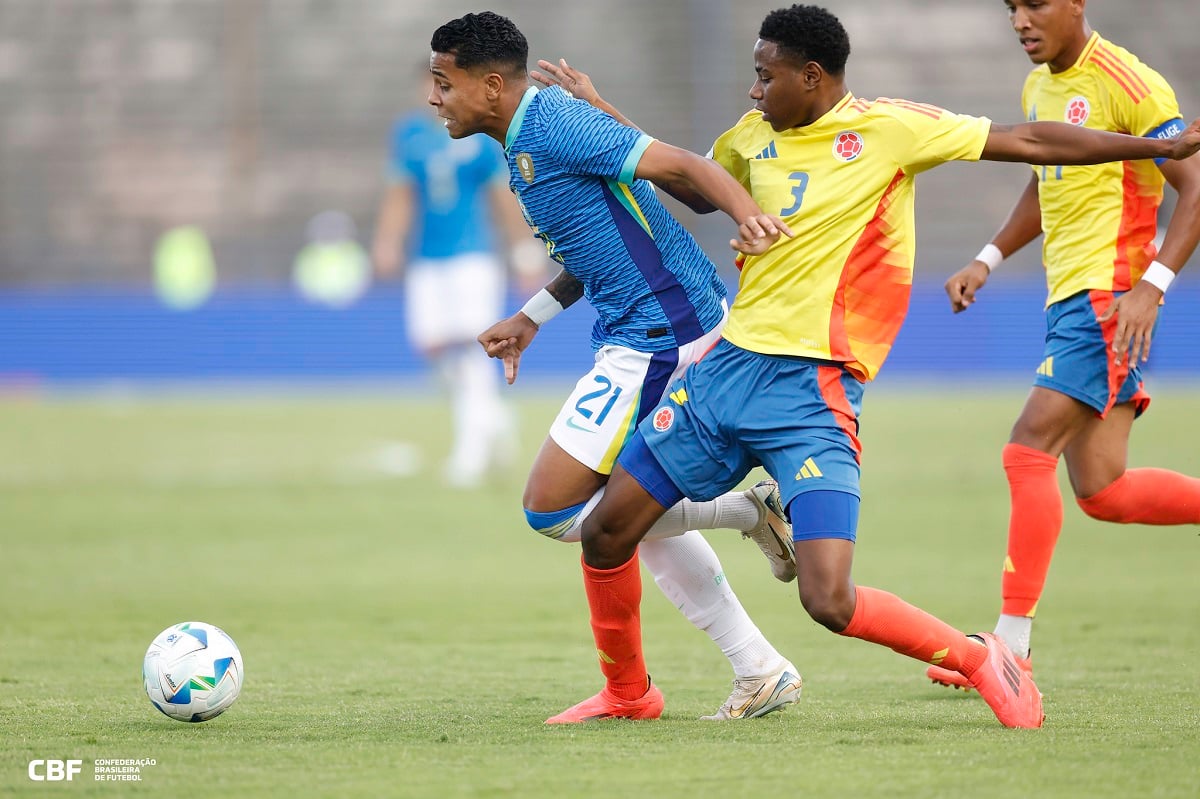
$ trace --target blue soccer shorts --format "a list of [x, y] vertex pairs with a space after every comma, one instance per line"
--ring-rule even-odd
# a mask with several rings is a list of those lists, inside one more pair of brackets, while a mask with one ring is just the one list
[[[664, 506], [679, 498], [663, 485], [663, 474], [680, 495], [707, 501], [735, 487], [759, 464], [778, 481], [785, 507], [794, 508], [793, 500], [809, 492], [841, 492], [854, 497], [855, 522], [860, 479], [858, 425], [863, 385], [839, 365], [805, 359], [765, 355], [744, 350], [724, 340], [669, 388], [665, 398], [638, 427], [641, 440], [626, 447], [619, 460], [623, 467]], [[837, 537], [853, 539], [854, 529], [815, 531], [810, 537]], [[803, 527], [804, 512], [795, 514]]]
[[1112, 407], [1132, 401], [1139, 416], [1150, 404], [1150, 396], [1144, 389], [1140, 366], [1126, 358], [1119, 365], [1114, 362], [1113, 346], [1117, 321], [1115, 317], [1102, 324], [1097, 321], [1119, 295], [1112, 292], [1094, 290], [1081, 292], [1050, 306], [1046, 311], [1047, 331], [1043, 360], [1038, 369], [1034, 384], [1069, 396], [1093, 408], [1102, 419]]

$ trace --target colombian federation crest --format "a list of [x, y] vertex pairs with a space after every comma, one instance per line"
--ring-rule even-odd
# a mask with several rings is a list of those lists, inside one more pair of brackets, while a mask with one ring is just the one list
[[847, 162], [855, 160], [861, 153], [864, 147], [863, 137], [855, 131], [843, 131], [835, 137], [833, 145], [833, 154], [840, 161]]
[[535, 175], [533, 160], [529, 153], [523, 152], [516, 155], [516, 165], [522, 177], [527, 184], [533, 184]]
[[1087, 121], [1090, 115], [1090, 103], [1084, 96], [1075, 96], [1067, 103], [1064, 115], [1066, 122], [1077, 126], [1082, 125]]
[[674, 410], [668, 406], [659, 409], [655, 414], [653, 418], [653, 426], [656, 431], [660, 432], [664, 432], [670, 429], [673, 424], [674, 418]]

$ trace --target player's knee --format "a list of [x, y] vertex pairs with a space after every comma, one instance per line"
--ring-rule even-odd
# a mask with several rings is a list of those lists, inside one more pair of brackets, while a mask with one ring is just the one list
[[814, 621], [834, 632], [840, 632], [849, 626], [854, 610], [853, 592], [837, 590], [831, 590], [823, 586], [806, 586], [802, 584], [800, 588], [800, 600], [805, 610]]
[[526, 506], [525, 511], [527, 522], [532, 529], [545, 537], [557, 540], [564, 540], [564, 536], [574, 525], [587, 502], [583, 502], [560, 510], [549, 512], [532, 511]]
[[1089, 497], [1076, 497], [1077, 505], [1090, 517], [1097, 520], [1115, 523], [1131, 523], [1134, 519], [1133, 511], [1122, 490], [1122, 479], [1120, 478], [1101, 491]]
[[628, 561], [635, 551], [640, 538], [637, 534], [638, 530], [626, 520], [605, 510], [602, 503], [596, 510], [586, 516], [582, 523], [581, 536], [585, 563], [595, 568], [607, 569], [616, 568]]

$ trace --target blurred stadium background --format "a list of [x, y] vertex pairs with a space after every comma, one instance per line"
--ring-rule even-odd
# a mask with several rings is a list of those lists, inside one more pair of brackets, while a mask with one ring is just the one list
[[[0, 0], [0, 383], [11, 388], [87, 386], [114, 382], [403, 380], [423, 373], [404, 340], [397, 285], [300, 293], [293, 268], [313, 216], [330, 210], [348, 215], [367, 248], [383, 183], [389, 122], [414, 98], [416, 73], [435, 25], [487, 4], [417, 0]], [[516, 21], [530, 38], [532, 58], [564, 56], [591, 74], [606, 95], [654, 135], [702, 152], [746, 108], [756, 27], [772, 3], [733, 4], [717, 0], [608, 1], [525, 0], [490, 4]], [[1032, 369], [1040, 352], [1042, 287], [1036, 246], [1006, 264], [983, 302], [961, 319], [951, 319], [939, 284], [992, 234], [1027, 178], [1020, 165], [950, 165], [922, 178], [918, 201], [918, 283], [911, 317], [883, 381], [935, 374], [956, 380]], [[850, 85], [859, 96], [904, 96], [1008, 122], [1020, 117], [1018, 93], [1029, 64], [1015, 43], [1002, 2], [863, 1], [835, 5], [852, 37]], [[1091, 3], [1088, 14], [1095, 29], [1140, 54], [1173, 82], [1187, 118], [1200, 114], [1200, 49], [1195, 48], [1200, 6], [1180, 0]], [[1200, 287], [1185, 277], [1164, 314], [1152, 370], [1162, 374], [1195, 375], [1200, 359], [1186, 344], [1200, 332], [1193, 309]], [[576, 375], [589, 358], [584, 339], [593, 317], [582, 305], [563, 317], [527, 364], [526, 376]], [[722, 221], [680, 213], [718, 263], [727, 263]], [[210, 286], [203, 268], [210, 251], [216, 279]]]

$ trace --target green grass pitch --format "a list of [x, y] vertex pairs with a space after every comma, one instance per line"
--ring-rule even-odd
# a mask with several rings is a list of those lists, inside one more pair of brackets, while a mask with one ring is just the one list
[[[576, 548], [543, 540], [526, 528], [519, 503], [526, 468], [563, 392], [553, 389], [543, 401], [522, 395], [523, 457], [512, 472], [473, 494], [450, 490], [437, 480], [448, 419], [443, 403], [401, 396], [209, 397], [6, 399], [0, 406], [0, 795], [377, 797], [712, 796], [1180, 797], [1200, 795], [1200, 539], [1195, 528], [1120, 527], [1088, 520], [1071, 501], [1034, 640], [1036, 675], [1046, 697], [1047, 726], [1039, 731], [1005, 731], [979, 699], [926, 683], [922, 665], [877, 647], [831, 635], [805, 617], [792, 587], [774, 582], [757, 549], [730, 530], [710, 533], [735, 588], [763, 631], [804, 673], [802, 703], [761, 720], [716, 725], [696, 720], [725, 699], [731, 675], [720, 653], [667, 603], [647, 577], [643, 609], [648, 663], [668, 699], [665, 717], [656, 722], [545, 728], [543, 719], [599, 689]], [[1024, 394], [1015, 388], [960, 397], [895, 390], [868, 392], [863, 418], [864, 496], [855, 575], [858, 582], [892, 591], [967, 630], [990, 629], [996, 615], [1008, 500], [998, 454]], [[220, 625], [239, 642], [247, 671], [241, 698], [224, 716], [197, 726], [170, 721], [152, 708], [140, 687], [140, 659], [153, 636], [169, 624], [196, 619]], [[1136, 426], [1130, 462], [1200, 472], [1200, 391], [1159, 388], [1154, 409]], [[31, 782], [26, 767], [34, 759], [83, 759], [83, 774], [70, 785]], [[139, 782], [99, 783], [90, 776], [94, 759], [153, 759]]]

